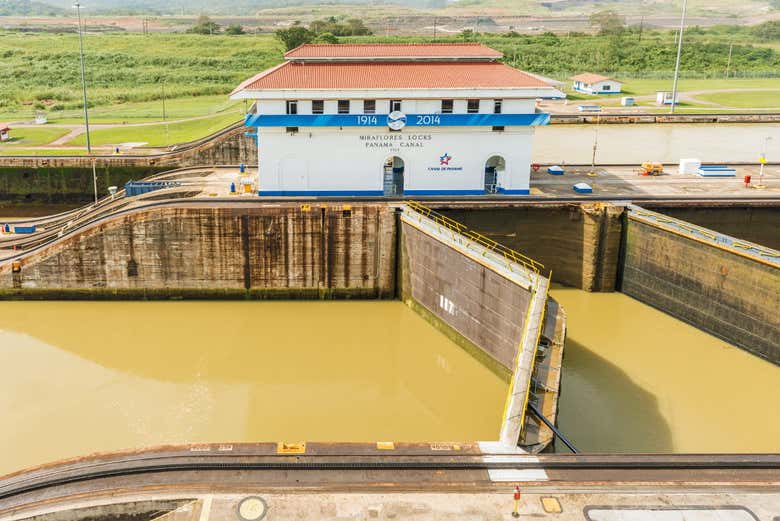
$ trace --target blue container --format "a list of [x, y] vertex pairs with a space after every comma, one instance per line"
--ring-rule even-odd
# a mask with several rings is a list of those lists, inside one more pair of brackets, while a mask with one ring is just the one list
[[574, 184], [573, 186], [573, 190], [577, 193], [592, 193], [592, 187], [586, 183], [582, 182]]
[[31, 225], [27, 226], [14, 226], [14, 233], [20, 234], [24, 234], [35, 233], [36, 231], [36, 225]]
[[236, 187], [234, 182], [231, 182], [230, 187], [230, 193], [235, 193], [236, 191]]
[[547, 168], [547, 172], [552, 175], [563, 175], [564, 173], [564, 169], [559, 166], [555, 165]]
[[9, 224], [4, 224], [3, 227], [3, 231], [6, 233], [11, 233], [11, 229]]
[[245, 164], [241, 164], [239, 165], [240, 173], [244, 173], [246, 169], [246, 168]]

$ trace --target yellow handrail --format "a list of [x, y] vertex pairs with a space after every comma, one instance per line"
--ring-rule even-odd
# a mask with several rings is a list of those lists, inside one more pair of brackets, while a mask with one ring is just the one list
[[479, 233], [470, 229], [465, 225], [435, 211], [415, 201], [405, 201], [407, 207], [439, 225], [459, 234], [490, 251], [503, 256], [505, 260], [521, 265], [537, 274], [545, 267], [542, 264]]

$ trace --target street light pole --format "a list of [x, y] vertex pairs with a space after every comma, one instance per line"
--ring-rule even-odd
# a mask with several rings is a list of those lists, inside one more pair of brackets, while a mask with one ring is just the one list
[[766, 157], [768, 142], [773, 138], [770, 136], [766, 136], [763, 141], [762, 151], [761, 155], [759, 159], [760, 165], [759, 176], [759, 180], [757, 188], [763, 189], [764, 187], [763, 182], [764, 166], [766, 162]]
[[163, 121], [165, 125], [166, 141], [166, 147], [170, 146], [169, 145], [169, 129], [167, 121], [166, 110], [166, 104], [165, 106], [166, 101], [165, 86], [166, 81], [167, 80], [163, 79], [162, 84], [162, 101]]
[[682, 42], [685, 22], [685, 17], [687, 0], [683, 0], [681, 19], [678, 40], [678, 47], [677, 51], [672, 96], [670, 113], [674, 113], [676, 103], [678, 80], [681, 57]]
[[[85, 122], [86, 138], [87, 154], [91, 155], [91, 142], [89, 126], [87, 99], [85, 76], [85, 68], [83, 42], [83, 35], [82, 24], [80, 14], [80, 8], [81, 6], [79, 2], [75, 2], [73, 7], [77, 9], [77, 13], [79, 38], [80, 62], [81, 77], [83, 101], [84, 117]], [[94, 200], [96, 204], [98, 200], [96, 170], [95, 159], [92, 158], [93, 183], [94, 195]]]

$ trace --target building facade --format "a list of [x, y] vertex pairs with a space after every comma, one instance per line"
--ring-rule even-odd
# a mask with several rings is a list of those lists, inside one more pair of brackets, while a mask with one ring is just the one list
[[572, 77], [573, 82], [572, 87], [575, 91], [587, 94], [617, 94], [622, 92], [622, 82], [605, 76], [589, 73], [584, 73]]
[[533, 76], [500, 63], [501, 53], [479, 44], [368, 44], [330, 45], [304, 45], [285, 54], [285, 62], [245, 81], [232, 93], [231, 98], [254, 100], [253, 112], [247, 115], [246, 125], [257, 129], [258, 157], [258, 194], [274, 196], [316, 195], [327, 196], [475, 195], [489, 193], [528, 194], [533, 126], [549, 123], [549, 115], [535, 112], [535, 99], [556, 94], [557, 90]]

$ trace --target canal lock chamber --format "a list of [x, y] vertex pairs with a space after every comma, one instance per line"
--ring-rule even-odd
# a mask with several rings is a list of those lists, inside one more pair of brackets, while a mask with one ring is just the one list
[[[491, 275], [480, 262], [465, 269], [436, 248], [455, 251], [440, 240], [430, 241], [430, 235], [454, 236], [451, 229], [421, 214], [436, 224], [435, 231], [410, 228], [405, 234], [401, 215], [389, 204], [330, 204], [324, 206], [289, 204], [274, 208], [197, 208], [169, 205], [121, 216], [62, 238], [58, 243], [26, 256], [19, 273], [2, 272], [5, 297], [137, 299], [199, 298], [204, 299], [400, 299], [476, 357], [506, 382], [509, 374], [508, 350], [494, 350], [518, 332], [501, 328], [501, 316], [485, 316], [481, 322], [492, 326], [461, 334], [471, 326], [452, 320], [453, 311], [477, 309], [491, 298], [458, 300], [480, 294], [467, 290], [470, 276], [486, 288], [491, 286]], [[608, 291], [624, 287], [631, 224], [625, 206], [602, 204], [514, 204], [505, 208], [471, 203], [471, 207], [437, 204], [436, 211], [481, 232], [480, 236], [524, 251], [553, 270], [553, 296], [576, 307], [578, 317], [592, 311], [564, 293], [575, 287], [601, 291], [576, 295], [626, 295]], [[669, 452], [699, 448], [688, 439], [680, 441], [671, 418], [677, 412], [664, 410], [664, 401], [680, 401], [681, 393], [693, 394], [690, 387], [676, 388], [669, 396], [631, 379], [641, 378], [641, 371], [627, 372], [616, 351], [596, 357], [592, 344], [582, 349], [580, 338], [569, 330], [568, 349], [579, 373], [564, 375], [561, 427], [584, 450]], [[639, 245], [658, 240], [677, 241], [680, 259], [695, 259], [685, 248], [690, 247], [724, 257], [717, 266], [729, 261], [731, 253], [716, 247], [714, 253], [704, 244], [673, 233], [659, 235], [658, 227], [641, 222], [634, 237]], [[743, 384], [757, 374], [771, 386], [773, 366], [756, 364], [758, 359], [731, 348], [727, 365], [740, 364]], [[537, 345], [546, 349], [562, 339], [567, 330], [563, 321], [548, 321], [551, 316], [565, 316], [551, 298], [546, 306], [545, 323]], [[615, 435], [626, 428], [617, 416], [630, 417], [635, 409], [642, 410], [641, 430], [627, 443]], [[625, 322], [625, 301], [604, 313], [612, 319], [598, 324], [603, 330], [619, 332], [617, 324]], [[222, 316], [215, 329], [221, 335], [208, 337], [211, 345], [224, 345], [234, 319]], [[765, 448], [772, 451], [772, 440], [759, 444], [744, 439], [741, 445], [721, 445], [713, 450]], [[537, 376], [528, 381], [532, 394], [558, 389]], [[639, 306], [630, 312], [655, 323], [654, 309]], [[674, 358], [678, 366], [693, 370], [680, 351], [655, 356]], [[614, 393], [588, 394], [589, 390], [604, 388], [611, 381], [621, 382]], [[606, 425], [598, 425], [598, 410], [615, 408]], [[411, 263], [423, 269], [444, 274], [412, 277]], [[633, 398], [622, 404], [604, 401], [621, 392]], [[772, 303], [771, 272], [760, 277]], [[744, 388], [728, 391], [744, 403]], [[513, 294], [505, 288], [493, 284], [496, 294]], [[431, 356], [439, 370], [447, 365], [437, 356]], [[719, 357], [724, 343], [709, 345]], [[561, 379], [552, 366], [545, 378]], [[688, 264], [699, 270], [709, 260]], [[248, 336], [262, 337], [263, 325]], [[191, 398], [186, 407], [197, 408], [198, 400]], [[670, 247], [653, 248], [669, 256]], [[567, 381], [580, 385], [567, 392]], [[697, 356], [715, 358], [704, 349]], [[640, 319], [633, 328], [648, 328]], [[588, 395], [590, 402], [570, 399]], [[714, 279], [715, 287], [730, 288]], [[591, 433], [576, 430], [584, 424]], [[740, 437], [728, 430], [731, 441]], [[312, 363], [301, 358], [299, 367]], [[754, 270], [748, 262], [745, 276]], [[717, 414], [708, 419], [716, 426]], [[184, 351], [176, 360], [188, 359]], [[506, 335], [503, 343], [495, 334]], [[675, 268], [683, 275], [685, 266]]]

